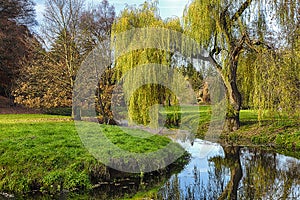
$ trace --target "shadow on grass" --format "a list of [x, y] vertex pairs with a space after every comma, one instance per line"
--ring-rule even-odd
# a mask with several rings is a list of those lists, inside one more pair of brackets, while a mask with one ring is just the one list
[[240, 124], [242, 126], [248, 126], [253, 125], [258, 123], [258, 121], [248, 120], [246, 121], [241, 121]]

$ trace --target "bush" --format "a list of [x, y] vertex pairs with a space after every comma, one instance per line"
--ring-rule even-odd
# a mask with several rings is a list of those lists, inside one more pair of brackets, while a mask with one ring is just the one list
[[46, 114], [55, 115], [70, 116], [72, 115], [72, 107], [54, 107], [56, 108], [51, 108], [45, 109], [42, 111]]
[[168, 113], [166, 116], [165, 124], [164, 126], [168, 128], [172, 128], [176, 127], [175, 128], [179, 127], [181, 120], [181, 113]]

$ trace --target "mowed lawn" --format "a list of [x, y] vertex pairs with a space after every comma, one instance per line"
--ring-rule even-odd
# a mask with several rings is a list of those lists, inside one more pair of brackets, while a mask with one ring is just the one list
[[[20, 115], [0, 115], [0, 152], [1, 156], [0, 161], [0, 191], [15, 192], [19, 193], [28, 192], [34, 190], [49, 191], [54, 193], [60, 190], [62, 186], [67, 189], [78, 187], [86, 188], [91, 187], [88, 176], [91, 165], [97, 166], [101, 166], [87, 151], [83, 146], [76, 132], [74, 124], [69, 117], [46, 115], [28, 115], [22, 114]], [[60, 182], [64, 182], [63, 186]]]
[[[78, 189], [90, 189], [94, 183], [92, 180], [96, 177], [101, 178], [99, 174], [104, 176], [107, 171], [105, 166], [93, 157], [84, 146], [76, 130], [74, 123], [70, 117], [49, 115], [33, 114], [21, 114], [19, 115], [0, 115], [0, 191], [11, 193], [23, 193], [35, 190], [50, 193], [56, 193], [63, 189], [69, 190]], [[126, 133], [119, 128], [114, 126], [102, 126], [105, 131], [106, 136], [116, 145], [120, 148], [128, 151], [141, 153], [156, 151], [163, 148], [172, 141], [168, 138], [157, 135], [153, 135], [143, 131], [134, 130], [132, 135]]]

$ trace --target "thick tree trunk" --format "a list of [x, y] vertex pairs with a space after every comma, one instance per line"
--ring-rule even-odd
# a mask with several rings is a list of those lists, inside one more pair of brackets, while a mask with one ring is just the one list
[[226, 114], [225, 124], [224, 131], [227, 132], [231, 132], [239, 129], [240, 126], [239, 113], [238, 113], [233, 116], [227, 116]]
[[[227, 97], [227, 109], [225, 123], [224, 131], [229, 132], [235, 131], [239, 129], [240, 127], [240, 118], [239, 116], [241, 105], [240, 101], [241, 99], [239, 96], [237, 100], [232, 100], [231, 97]], [[228, 94], [228, 96], [232, 95], [233, 94]], [[238, 92], [237, 94], [239, 94]]]
[[229, 67], [230, 67], [230, 71], [229, 71], [228, 75], [224, 81], [226, 90], [227, 106], [226, 119], [225, 124], [224, 131], [229, 132], [235, 131], [235, 130], [239, 129], [240, 125], [239, 113], [240, 113], [242, 98], [240, 93], [237, 87], [236, 79], [237, 65], [237, 61], [232, 61]]

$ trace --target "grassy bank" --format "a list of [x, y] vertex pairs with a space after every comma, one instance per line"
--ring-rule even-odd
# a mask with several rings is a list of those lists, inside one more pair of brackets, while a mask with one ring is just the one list
[[282, 117], [278, 116], [270, 118], [267, 117], [259, 122], [257, 119], [257, 113], [252, 110], [242, 110], [240, 114], [241, 124], [241, 128], [234, 132], [227, 134], [223, 134], [222, 138], [229, 142], [236, 144], [245, 146], [252, 145], [258, 145], [258, 146], [275, 148], [279, 152], [285, 153], [293, 156], [300, 157], [300, 123], [299, 118], [292, 118]]
[[[68, 117], [60, 116], [33, 114], [23, 114], [21, 115], [0, 115], [0, 192], [15, 193], [23, 193], [35, 191], [50, 193], [56, 193], [65, 190], [69, 191], [79, 189], [83, 190], [92, 188], [94, 184], [103, 181], [110, 181], [110, 171], [101, 163], [91, 156], [82, 143], [75, 128], [74, 122]], [[147, 137], [130, 137], [115, 126], [105, 126], [108, 138], [116, 145], [122, 149], [140, 153], [156, 151], [172, 141], [167, 138], [156, 135], [149, 136], [149, 133], [135, 130], [133, 135]], [[140, 176], [135, 173], [130, 176]]]
[[[299, 117], [290, 118], [278, 115], [270, 117], [264, 117], [262, 120], [258, 121], [258, 115], [256, 111], [252, 110], [240, 110], [240, 116], [241, 126], [239, 130], [231, 133], [224, 133], [221, 137], [225, 142], [232, 143], [243, 146], [256, 145], [264, 147], [270, 147], [274, 148], [278, 151], [286, 154], [290, 154], [294, 156], [300, 157], [300, 153], [298, 153], [300, 150], [300, 121]], [[186, 106], [180, 111], [182, 115], [182, 119], [183, 123], [188, 122], [187, 124], [192, 124], [192, 126], [198, 125], [198, 128], [195, 132], [196, 136], [200, 138], [204, 138], [210, 124], [211, 116], [211, 110], [210, 106], [204, 106]]]

